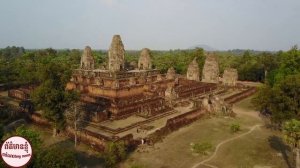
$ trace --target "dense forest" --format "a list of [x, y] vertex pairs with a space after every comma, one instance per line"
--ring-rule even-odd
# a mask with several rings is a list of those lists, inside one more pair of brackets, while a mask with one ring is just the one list
[[284, 52], [279, 52], [276, 56], [272, 61], [268, 59], [264, 61], [270, 68], [267, 72], [265, 83], [260, 89], [257, 95], [254, 100], [254, 103], [258, 109], [262, 112], [263, 115], [271, 117], [272, 123], [280, 127], [286, 121], [292, 119], [300, 119], [300, 52], [295, 45], [290, 51]]
[[[79, 66], [82, 50], [74, 49], [56, 50], [51, 48], [36, 50], [27, 50], [22, 47], [17, 47], [13, 46], [0, 49], [0, 84], [18, 85], [21, 84], [30, 84], [39, 82], [42, 78], [40, 72], [50, 63], [54, 63], [59, 65], [65, 69], [66, 75], [68, 75], [71, 70]], [[278, 79], [273, 79], [275, 71], [283, 60], [284, 57], [297, 48], [293, 48], [290, 52], [283, 52], [281, 51], [276, 53], [270, 52], [258, 52], [247, 50], [243, 52], [236, 52], [235, 50], [223, 51], [216, 51], [215, 54], [219, 58], [220, 71], [221, 75], [225, 67], [229, 67], [238, 69], [239, 75], [239, 80], [257, 81], [262, 82], [265, 80], [265, 75], [268, 74], [268, 79], [272, 84]], [[205, 58], [205, 52], [202, 48], [198, 48], [191, 50], [180, 50], [158, 51], [152, 51], [153, 64], [155, 68], [160, 70], [165, 73], [169, 67], [173, 66], [178, 74], [185, 74], [188, 65], [196, 56], [201, 70], [204, 64]], [[96, 61], [96, 67], [105, 66], [107, 59], [107, 51], [101, 50], [94, 50], [93, 55]], [[137, 63], [139, 56], [139, 51], [126, 51], [126, 58], [127, 64]]]

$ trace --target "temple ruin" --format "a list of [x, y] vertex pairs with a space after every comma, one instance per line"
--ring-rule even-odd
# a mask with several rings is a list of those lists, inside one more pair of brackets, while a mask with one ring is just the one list
[[152, 68], [152, 64], [151, 60], [150, 51], [148, 48], [143, 48], [145, 49], [142, 49], [139, 59], [138, 64], [138, 69], [141, 70], [148, 70]]
[[120, 35], [114, 35], [108, 52], [108, 69], [113, 72], [120, 71], [124, 70], [125, 64], [125, 51], [123, 43], [121, 39]]
[[168, 79], [175, 79], [176, 73], [175, 69], [172, 67], [170, 67], [167, 72], [166, 77]]
[[237, 84], [238, 77], [238, 73], [237, 69], [230, 68], [226, 68], [224, 71], [223, 76], [223, 84], [226, 86], [236, 86]]
[[75, 89], [81, 91], [81, 101], [85, 103], [88, 111], [90, 121], [97, 122], [101, 122], [106, 120], [119, 119], [125, 118], [134, 115], [145, 117], [149, 117], [164, 113], [172, 109], [169, 103], [170, 99], [174, 100], [182, 98], [186, 98], [216, 89], [216, 85], [199, 82], [199, 67], [195, 58], [189, 67], [187, 78], [177, 77], [174, 67], [170, 67], [167, 74], [162, 74], [157, 70], [152, 68], [150, 50], [146, 48], [142, 49], [138, 63], [138, 69], [128, 70], [125, 67], [125, 50], [120, 35], [114, 35], [108, 53], [108, 69], [94, 69], [94, 61], [90, 47], [86, 47], [82, 56], [80, 68], [74, 70], [71, 79], [66, 88], [70, 90]]
[[[171, 66], [166, 73], [162, 73], [152, 66], [151, 54], [150, 49], [145, 48], [141, 50], [138, 62], [126, 62], [125, 57], [125, 50], [120, 35], [114, 35], [108, 53], [108, 61], [98, 67], [95, 67], [95, 60], [92, 53], [92, 49], [87, 46], [83, 52], [78, 69], [74, 69], [71, 78], [66, 87], [67, 90], [76, 90], [80, 92], [80, 103], [78, 103], [78, 110], [84, 113], [84, 118], [79, 121], [82, 123], [78, 132], [78, 137], [86, 143], [95, 145], [97, 148], [102, 149], [107, 141], [126, 140], [134, 143], [141, 138], [147, 138], [151, 139], [151, 135], [160, 135], [179, 128], [197, 120], [206, 114], [213, 115], [232, 115], [231, 104], [255, 93], [255, 88], [243, 87], [237, 80], [237, 71], [234, 69], [225, 69], [223, 76], [223, 85], [219, 83], [219, 65], [216, 57], [210, 53], [207, 55], [203, 70], [202, 79], [200, 82], [200, 72], [196, 57], [188, 66], [186, 76], [176, 74], [176, 70]], [[28, 99], [30, 90], [13, 89], [8, 92], [9, 96], [23, 100]], [[50, 123], [47, 120], [42, 118], [40, 114], [35, 113], [30, 117], [33, 121], [45, 125]], [[74, 135], [74, 129], [70, 126], [66, 128], [69, 135]], [[137, 130], [141, 129], [148, 129], [142, 134]], [[231, 86], [235, 88], [234, 92], [226, 86]]]
[[202, 82], [213, 83], [218, 83], [219, 81], [219, 67], [217, 59], [215, 55], [211, 53], [208, 53], [206, 56], [206, 58], [203, 69], [202, 76]]
[[189, 80], [200, 81], [199, 65], [198, 64], [196, 58], [194, 58], [194, 59], [189, 65], [187, 71], [187, 79]]
[[81, 58], [80, 67], [82, 69], [94, 69], [94, 59], [92, 55], [92, 51], [90, 47], [88, 46], [86, 46], [83, 52], [83, 54]]

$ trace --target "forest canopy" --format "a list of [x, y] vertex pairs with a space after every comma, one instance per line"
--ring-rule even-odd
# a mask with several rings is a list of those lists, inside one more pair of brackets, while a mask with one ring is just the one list
[[[35, 50], [27, 50], [22, 47], [17, 47], [13, 46], [0, 49], [0, 84], [18, 85], [39, 83], [42, 79], [41, 69], [47, 64], [52, 63], [60, 64], [68, 71], [79, 67], [82, 50], [76, 49], [72, 49], [56, 50], [51, 48]], [[296, 73], [298, 70], [289, 67], [295, 67], [299, 65], [296, 60], [294, 48], [292, 50], [285, 52], [280, 51], [275, 53], [273, 52], [256, 52], [247, 50], [236, 52], [234, 50], [224, 51], [216, 51], [215, 54], [219, 60], [220, 72], [223, 73], [224, 69], [228, 67], [237, 69], [239, 74], [239, 80], [256, 81], [263, 82], [265, 79], [265, 75], [268, 74], [268, 80], [272, 85], [276, 80], [280, 80], [285, 74]], [[169, 67], [173, 66], [178, 74], [186, 74], [189, 63], [196, 57], [201, 71], [205, 60], [205, 51], [201, 48], [195, 48], [197, 49], [182, 50], [156, 51], [151, 51], [152, 58], [154, 67], [162, 72], [166, 72]], [[96, 63], [96, 67], [105, 66], [107, 59], [107, 51], [103, 50], [94, 50], [93, 54]], [[140, 51], [126, 51], [126, 58], [127, 64], [138, 61]]]

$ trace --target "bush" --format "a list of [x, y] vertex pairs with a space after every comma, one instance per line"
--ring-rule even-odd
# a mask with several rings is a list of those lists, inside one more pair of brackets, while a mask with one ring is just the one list
[[201, 154], [206, 155], [208, 151], [212, 149], [212, 144], [208, 142], [201, 142], [203, 143], [199, 143], [193, 144], [192, 148], [195, 153], [197, 153]]
[[236, 133], [236, 132], [240, 131], [240, 125], [238, 123], [234, 123], [230, 125], [230, 129], [232, 133]]
[[111, 168], [116, 167], [117, 163], [123, 160], [127, 157], [127, 149], [124, 142], [112, 142], [108, 143], [105, 149], [104, 155], [103, 155], [105, 162], [106, 167]]
[[39, 167], [50, 168], [65, 168], [70, 167], [74, 168], [78, 167], [78, 165], [74, 151], [63, 148], [60, 146], [54, 145], [45, 149], [40, 153], [38, 154], [37, 158], [34, 163], [34, 167], [41, 168]]

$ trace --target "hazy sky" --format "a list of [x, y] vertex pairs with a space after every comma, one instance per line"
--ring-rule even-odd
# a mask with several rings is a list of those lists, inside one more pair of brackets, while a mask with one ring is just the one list
[[217, 49], [233, 49], [237, 48], [244, 49], [271, 50], [285, 50], [296, 44], [300, 47], [300, 0], [0, 0], [0, 49], [10, 45], [23, 46], [27, 48], [83, 48], [88, 45], [95, 49], [108, 49], [113, 35], [120, 34], [126, 49], [140, 49], [146, 47], [153, 49], [182, 49], [201, 44], [205, 44]]

